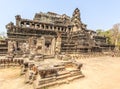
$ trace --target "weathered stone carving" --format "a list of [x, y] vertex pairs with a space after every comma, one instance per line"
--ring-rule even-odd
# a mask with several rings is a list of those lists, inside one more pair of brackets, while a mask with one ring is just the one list
[[19, 27], [20, 27], [21, 20], [21, 16], [19, 15], [17, 15], [15, 16], [16, 20], [16, 26]]
[[7, 29], [12, 30], [13, 30], [14, 26], [14, 24], [15, 23], [11, 22], [7, 24], [6, 27]]
[[78, 30], [82, 30], [81, 27], [82, 23], [81, 22], [79, 9], [77, 8], [76, 8], [73, 13], [72, 21], [74, 25], [73, 31], [74, 29], [75, 31]]

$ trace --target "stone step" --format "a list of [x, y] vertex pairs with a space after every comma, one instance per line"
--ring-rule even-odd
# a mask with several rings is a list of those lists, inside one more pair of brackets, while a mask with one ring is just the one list
[[74, 76], [73, 76], [69, 78], [65, 78], [61, 80], [58, 80], [44, 84], [36, 86], [36, 87], [33, 88], [35, 89], [40, 89], [52, 86], [57, 85], [65, 84], [70, 82], [76, 79], [78, 79], [84, 77], [84, 75], [79, 75], [81, 74]]
[[60, 75], [63, 75], [71, 73], [68, 71], [61, 71], [57, 73]]
[[57, 77], [49, 78], [45, 79], [47, 78], [43, 79], [42, 78], [39, 82], [39, 85], [45, 84], [56, 81], [57, 80], [61, 80], [68, 77], [73, 76], [70, 74], [64, 74], [66, 75], [61, 75]]
[[69, 83], [70, 82], [80, 78], [84, 77], [84, 75], [79, 75], [75, 76], [68, 78]]
[[54, 56], [52, 55], [44, 55], [44, 57], [42, 58], [46, 59], [50, 58], [54, 58]]
[[76, 72], [72, 73], [68, 72], [63, 72], [65, 73], [62, 73], [57, 76], [52, 77], [48, 78], [41, 79], [39, 82], [41, 84], [51, 82], [56, 80], [60, 80], [61, 79], [70, 77], [82, 74], [80, 72]]
[[79, 72], [74, 72], [73, 74], [73, 72], [68, 74], [58, 76], [57, 79], [58, 80], [65, 78], [71, 77], [74, 76], [82, 74]]
[[70, 77], [81, 75], [81, 73], [80, 72], [70, 73], [69, 72], [67, 73], [65, 75], [65, 73], [61, 75], [59, 75], [55, 77], [48, 78], [42, 79], [40, 80], [38, 85], [42, 85], [54, 82], [55, 81], [60, 81], [61, 79], [61, 81]]

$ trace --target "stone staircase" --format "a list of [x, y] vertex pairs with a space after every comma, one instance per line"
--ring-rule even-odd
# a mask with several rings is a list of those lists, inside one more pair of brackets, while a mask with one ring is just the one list
[[33, 83], [34, 89], [41, 89], [52, 86], [56, 85], [67, 84], [72, 81], [76, 79], [78, 79], [84, 77], [84, 75], [80, 72], [82, 71], [76, 70], [74, 71], [70, 71], [58, 72], [60, 73], [56, 76], [48, 78], [42, 79], [41, 78], [38, 82], [37, 80], [38, 83], [36, 83], [36, 81]]
[[45, 59], [54, 58], [54, 55], [44, 55], [43, 59], [44, 58]]

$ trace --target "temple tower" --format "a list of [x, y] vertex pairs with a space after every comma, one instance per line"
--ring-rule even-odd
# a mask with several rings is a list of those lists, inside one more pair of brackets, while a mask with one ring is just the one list
[[20, 27], [21, 17], [20, 15], [16, 15], [15, 17], [16, 21], [16, 26], [19, 27]]
[[73, 13], [73, 17], [72, 15], [71, 21], [73, 24], [73, 32], [84, 30], [88, 29], [87, 28], [86, 29], [87, 25], [83, 23], [82, 22], [80, 16], [80, 10], [77, 8], [76, 8]]
[[73, 31], [82, 30], [81, 26], [82, 24], [80, 16], [80, 10], [77, 8], [76, 8], [73, 13], [72, 19], [71, 20], [73, 23], [74, 24]]

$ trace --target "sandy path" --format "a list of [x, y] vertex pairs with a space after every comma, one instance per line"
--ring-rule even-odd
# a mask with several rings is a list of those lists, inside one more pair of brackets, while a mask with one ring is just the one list
[[[120, 89], [120, 58], [104, 57], [100, 57], [98, 58], [93, 58], [89, 59], [79, 60], [78, 61], [82, 62], [84, 65], [82, 69], [82, 71], [85, 76], [84, 78], [71, 82], [73, 83], [62, 85], [54, 88], [57, 89]], [[51, 89], [53, 89], [52, 87]]]
[[25, 86], [24, 81], [24, 76], [21, 76], [20, 73], [20, 68], [15, 67], [17, 68], [10, 67], [12, 68], [10, 68], [0, 69], [0, 89], [33, 89], [32, 85], [28, 85], [26, 84]]
[[[112, 57], [98, 57], [100, 58], [96, 58], [77, 60], [78, 61], [83, 63], [83, 66], [82, 71], [85, 76], [85, 77], [74, 81], [69, 84], [59, 85], [61, 86], [55, 86], [48, 89], [120, 89], [120, 58]], [[0, 69], [0, 89], [33, 89], [32, 86], [33, 85], [24, 84], [24, 76], [20, 76], [19, 74], [20, 72], [19, 68], [9, 68], [5, 69]]]

